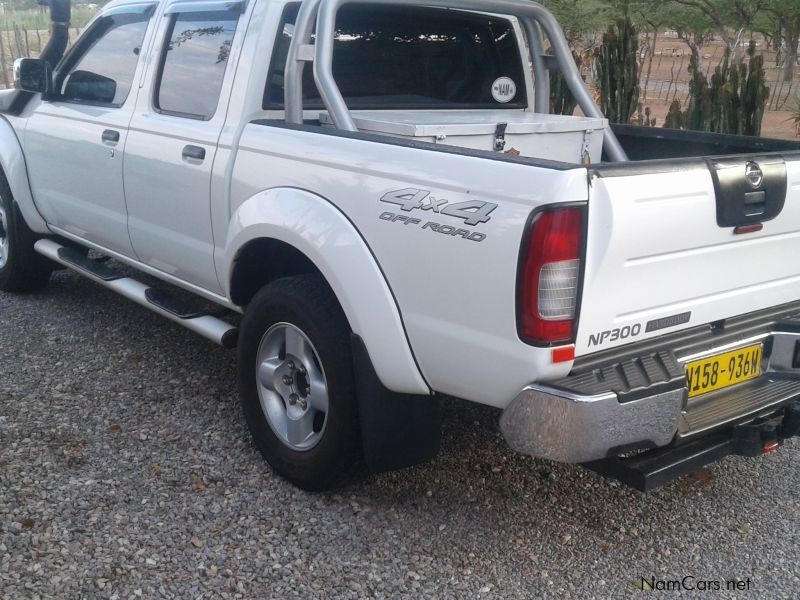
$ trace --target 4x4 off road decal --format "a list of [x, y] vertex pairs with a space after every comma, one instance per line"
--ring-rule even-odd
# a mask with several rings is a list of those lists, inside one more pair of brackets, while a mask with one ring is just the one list
[[[497, 208], [496, 204], [476, 200], [454, 203], [447, 200], [432, 196], [430, 191], [412, 188], [387, 192], [381, 199], [382, 202], [398, 205], [402, 211], [408, 212], [417, 211], [444, 215], [463, 220], [466, 226], [476, 226], [489, 222], [491, 213]], [[470, 241], [481, 242], [487, 238], [485, 234], [467, 229], [439, 223], [428, 220], [423, 225], [423, 220], [390, 212], [385, 212], [380, 215], [380, 219], [391, 222], [397, 222], [407, 225], [418, 226], [440, 234], [463, 238]]]

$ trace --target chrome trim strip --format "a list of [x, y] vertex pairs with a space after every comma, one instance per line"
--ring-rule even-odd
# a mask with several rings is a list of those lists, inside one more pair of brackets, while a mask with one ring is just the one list
[[522, 392], [537, 392], [566, 399], [577, 403], [606, 401], [610, 399], [617, 400], [617, 395], [611, 391], [604, 394], [594, 395], [589, 396], [576, 394], [568, 391], [555, 388], [542, 384], [532, 384], [523, 388]]
[[[725, 415], [711, 423], [704, 426], [693, 429], [689, 428], [689, 424], [686, 420], [687, 410], [682, 413], [679, 427], [676, 437], [679, 440], [690, 440], [704, 433], [721, 428], [731, 423], [738, 421], [755, 419], [761, 415], [768, 414], [775, 411], [777, 407], [792, 399], [797, 397], [797, 394], [793, 393], [787, 396], [780, 396], [760, 405], [748, 407], [743, 411], [733, 412]], [[787, 383], [793, 380], [785, 380], [780, 382], [773, 381], [769, 383]], [[736, 385], [728, 389], [730, 391], [734, 390]], [[732, 396], [728, 395], [725, 399], [730, 400]], [[702, 396], [695, 399], [697, 400], [705, 397]], [[705, 398], [707, 402], [709, 398]], [[736, 390], [740, 392], [743, 390]]]
[[741, 348], [761, 342], [777, 333], [771, 331], [748, 338], [716, 347], [710, 350], [683, 357], [675, 357], [679, 363], [686, 363], [695, 361], [703, 358], [710, 357], [740, 348]]
[[767, 360], [767, 367], [762, 374], [780, 372], [792, 371], [791, 362], [775, 362], [776, 357], [782, 360], [783, 356], [776, 356], [783, 351], [789, 354], [793, 354], [793, 348], [784, 348], [782, 344], [778, 344], [774, 342], [782, 342], [783, 338], [787, 337], [791, 340], [800, 342], [800, 332], [792, 332], [779, 329], [775, 329], [761, 334], [719, 346], [709, 350], [682, 357], [676, 357], [677, 361], [683, 365], [698, 360], [711, 357], [741, 348], [745, 348], [759, 343], [763, 344], [767, 340], [772, 338], [774, 343], [770, 355], [763, 355], [762, 360]]

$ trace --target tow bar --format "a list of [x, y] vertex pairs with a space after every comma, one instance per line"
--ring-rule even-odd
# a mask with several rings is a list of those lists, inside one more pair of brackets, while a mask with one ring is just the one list
[[800, 401], [794, 401], [786, 407], [763, 418], [723, 431], [714, 433], [686, 444], [648, 451], [625, 458], [609, 458], [583, 464], [586, 468], [619, 481], [642, 492], [649, 491], [730, 455], [756, 457], [776, 451], [784, 441], [800, 434]]

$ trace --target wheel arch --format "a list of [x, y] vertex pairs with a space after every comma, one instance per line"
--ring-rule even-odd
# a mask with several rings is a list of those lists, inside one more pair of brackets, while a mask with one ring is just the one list
[[47, 225], [35, 206], [29, 180], [23, 149], [12, 125], [6, 118], [0, 115], [0, 169], [8, 184], [14, 199], [14, 203], [26, 225], [35, 233], [43, 234], [49, 232]]
[[246, 306], [263, 286], [279, 278], [310, 273], [322, 274], [307, 256], [288, 243], [274, 238], [259, 237], [251, 240], [238, 252], [231, 268], [229, 298], [236, 306]]
[[347, 318], [353, 333], [362, 338], [379, 380], [391, 391], [412, 394], [429, 394], [430, 390], [418, 367], [405, 331], [400, 311], [391, 289], [372, 252], [355, 227], [339, 209], [322, 197], [307, 191], [293, 188], [275, 188], [254, 194], [236, 208], [230, 221], [225, 250], [219, 265], [228, 296], [236, 305], [245, 306], [255, 292], [274, 278], [312, 272], [319, 273], [332, 289]]

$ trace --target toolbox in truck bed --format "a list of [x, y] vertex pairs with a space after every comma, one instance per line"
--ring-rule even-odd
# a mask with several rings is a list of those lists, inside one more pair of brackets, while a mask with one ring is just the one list
[[[510, 152], [515, 149], [521, 156], [585, 164], [600, 162], [607, 119], [531, 113], [515, 110], [378, 110], [372, 111], [352, 111], [353, 120], [360, 131], [406, 138], [435, 143], [481, 150], [490, 150]], [[328, 112], [321, 112], [319, 121], [325, 125], [333, 125]]]

